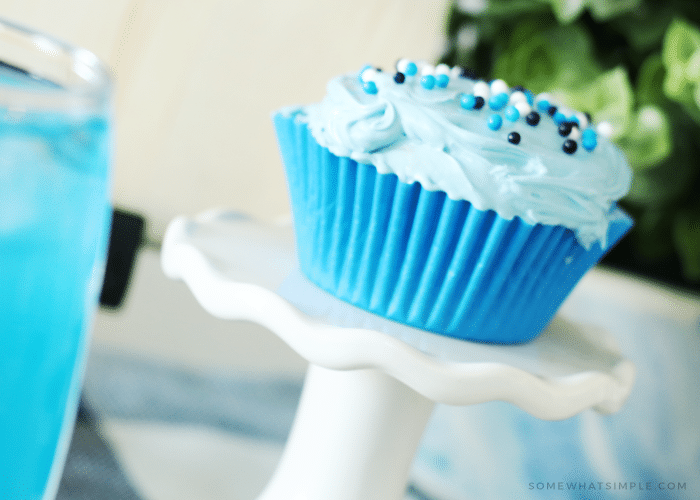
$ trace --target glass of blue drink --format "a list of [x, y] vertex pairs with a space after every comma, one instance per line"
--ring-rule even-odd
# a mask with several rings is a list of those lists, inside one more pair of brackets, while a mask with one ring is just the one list
[[0, 497], [4, 499], [54, 499], [74, 425], [90, 329], [101, 288], [110, 223], [111, 105], [112, 88], [108, 72], [94, 54], [0, 20], [0, 455]]

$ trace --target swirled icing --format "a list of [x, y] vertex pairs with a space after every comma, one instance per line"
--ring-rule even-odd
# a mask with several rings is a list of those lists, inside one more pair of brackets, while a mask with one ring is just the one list
[[[522, 117], [514, 122], [505, 119], [501, 128], [495, 131], [487, 127], [487, 118], [495, 113], [487, 104], [481, 109], [464, 109], [459, 105], [460, 96], [474, 92], [476, 81], [453, 77], [445, 88], [424, 89], [419, 82], [421, 72], [398, 85], [390, 73], [377, 72], [372, 75], [377, 93], [365, 92], [357, 72], [343, 75], [329, 81], [325, 98], [320, 103], [285, 109], [301, 120], [306, 121], [316, 141], [337, 156], [348, 156], [360, 163], [374, 165], [380, 173], [395, 173], [403, 183], [419, 182], [427, 190], [442, 190], [452, 199], [469, 201], [476, 209], [494, 211], [507, 220], [517, 216], [530, 224], [562, 225], [573, 230], [581, 244], [588, 249], [597, 240], [605, 248], [608, 225], [618, 212], [613, 210], [614, 202], [627, 193], [631, 182], [631, 171], [623, 155], [609, 140], [601, 136], [593, 152], [580, 148], [572, 155], [562, 151], [563, 138], [557, 132], [558, 125], [545, 112], [538, 126], [530, 126]], [[510, 132], [521, 134], [517, 145], [507, 142]]]

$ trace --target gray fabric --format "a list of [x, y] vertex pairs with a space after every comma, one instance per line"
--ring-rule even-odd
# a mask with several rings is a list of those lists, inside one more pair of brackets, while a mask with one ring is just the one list
[[121, 470], [118, 463], [107, 445], [96, 432], [95, 421], [89, 416], [85, 407], [81, 405], [81, 410], [75, 428], [63, 474], [57, 495], [56, 500], [141, 500]]
[[[129, 482], [107, 444], [96, 431], [96, 424], [100, 418], [114, 418], [205, 425], [259, 440], [283, 443], [288, 435], [304, 381], [268, 377], [224, 376], [218, 373], [200, 373], [163, 365], [151, 360], [105, 352], [93, 351], [87, 369], [80, 412], [73, 437], [57, 500], [142, 500]], [[407, 491], [406, 500], [431, 500], [412, 484]]]
[[152, 360], [94, 351], [88, 365], [83, 394], [96, 415], [150, 421], [166, 421], [170, 423], [195, 423], [254, 438], [283, 442], [287, 437], [301, 392], [302, 380], [237, 376], [224, 376], [218, 373], [206, 373], [192, 372], [160, 364]]

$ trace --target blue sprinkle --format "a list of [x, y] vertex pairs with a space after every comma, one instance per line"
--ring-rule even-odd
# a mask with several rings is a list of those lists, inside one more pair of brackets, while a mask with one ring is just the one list
[[523, 92], [525, 95], [527, 99], [528, 104], [533, 107], [535, 95], [529, 90], [525, 89]]
[[449, 82], [449, 76], [445, 74], [439, 74], [436, 78], [436, 83], [437, 87], [442, 88], [446, 88]]
[[578, 118], [574, 115], [573, 115], [567, 119], [568, 122], [572, 122], [576, 124], [578, 126], [580, 126], [580, 123]]
[[501, 93], [490, 97], [489, 102], [489, 107], [495, 111], [499, 111], [507, 104], [508, 100], [508, 95], [505, 93]]
[[417, 68], [416, 64], [412, 62], [408, 62], [406, 66], [405, 71], [404, 73], [408, 76], [412, 76], [416, 74], [417, 72]]
[[597, 145], [597, 135], [595, 131], [591, 128], [587, 128], [582, 132], [581, 141], [582, 146], [587, 150], [591, 151], [595, 149]]
[[463, 109], [471, 110], [475, 108], [476, 102], [476, 97], [472, 94], [461, 94], [460, 99], [460, 104]]
[[537, 109], [541, 112], [547, 112], [550, 106], [550, 102], [545, 99], [541, 99], [537, 104]]
[[559, 125], [567, 120], [566, 116], [562, 113], [557, 111], [554, 115], [553, 118], [554, 122]]
[[487, 124], [490, 129], [495, 131], [500, 129], [502, 125], [502, 119], [500, 115], [496, 114], [491, 114], [487, 120]]
[[518, 110], [515, 106], [512, 105], [507, 107], [506, 108], [504, 112], [505, 118], [510, 121], [513, 122], [517, 121], [520, 116], [520, 114]]
[[436, 78], [432, 75], [424, 75], [420, 80], [420, 84], [424, 89], [429, 90], [433, 89], [436, 83]]
[[376, 85], [374, 81], [363, 82], [363, 87], [364, 91], [368, 94], [377, 94], [378, 90]]

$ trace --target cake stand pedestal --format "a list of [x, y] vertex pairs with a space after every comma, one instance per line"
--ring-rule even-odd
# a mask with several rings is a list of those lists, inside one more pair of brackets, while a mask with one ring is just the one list
[[162, 266], [167, 276], [184, 281], [199, 302], [210, 314], [223, 319], [252, 321], [267, 327], [310, 363], [293, 427], [277, 470], [258, 500], [397, 500], [403, 498], [412, 460], [435, 403], [465, 405], [504, 400], [539, 418], [550, 420], [564, 419], [590, 408], [607, 413], [618, 411], [630, 393], [635, 375], [634, 365], [619, 354], [608, 334], [558, 317], [534, 342], [512, 346], [473, 343], [444, 337], [389, 321], [340, 301], [307, 281], [297, 269], [292, 228], [263, 224], [231, 211], [212, 211], [191, 219], [180, 217], [170, 223], [162, 249]]

